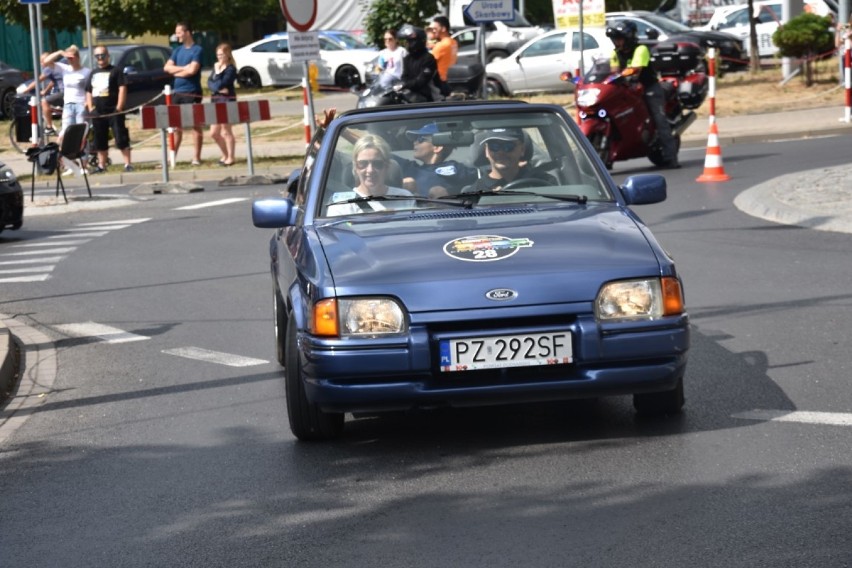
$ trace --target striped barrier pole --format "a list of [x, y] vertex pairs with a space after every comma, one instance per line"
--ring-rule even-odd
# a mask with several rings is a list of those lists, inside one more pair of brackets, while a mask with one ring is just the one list
[[310, 144], [313, 132], [316, 130], [316, 125], [314, 113], [312, 92], [309, 85], [310, 69], [310, 61], [303, 61], [303, 76], [302, 80], [303, 96], [303, 104], [304, 114], [303, 119], [305, 131], [306, 142], [306, 146]]
[[[172, 126], [167, 129], [168, 133], [168, 162], [171, 167], [175, 167], [176, 157], [176, 149], [175, 130]], [[172, 94], [170, 85], [166, 85], [164, 88], [165, 102], [168, 107], [172, 104]], [[165, 179], [164, 181], [168, 181], [165, 167], [163, 167]]]
[[710, 47], [708, 50], [707, 56], [708, 60], [708, 88], [709, 110], [709, 123], [712, 124], [716, 122], [715, 113], [715, 102], [716, 80], [716, 55], [715, 48]]
[[852, 39], [847, 38], [845, 41], [844, 58], [844, 76], [845, 98], [845, 109], [843, 121], [847, 123], [852, 122]]
[[32, 146], [37, 146], [39, 142], [39, 135], [37, 106], [37, 102], [34, 96], [29, 99], [30, 112], [31, 120], [31, 139], [30, 139]]

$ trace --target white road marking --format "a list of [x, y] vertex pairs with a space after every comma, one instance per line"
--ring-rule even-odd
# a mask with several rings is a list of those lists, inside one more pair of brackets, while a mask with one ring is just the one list
[[51, 327], [70, 337], [87, 338], [97, 338], [107, 343], [119, 343], [146, 340], [150, 337], [133, 334], [117, 328], [93, 322], [78, 323], [57, 325]]
[[215, 201], [192, 205], [180, 207], [173, 210], [191, 210], [209, 207], [224, 205], [235, 203], [247, 200], [249, 198], [231, 198]]
[[852, 413], [804, 411], [762, 410], [755, 410], [732, 415], [735, 418], [749, 420], [799, 423], [810, 424], [845, 426], [852, 426]]
[[195, 347], [185, 347], [165, 350], [162, 351], [163, 353], [196, 360], [220, 364], [235, 367], [243, 367], [259, 365], [268, 363], [268, 361], [219, 352], [204, 349]]
[[112, 221], [93, 222], [87, 223], [81, 223], [77, 226], [86, 227], [86, 226], [97, 227], [103, 225], [117, 225], [115, 224], [128, 225], [137, 224], [151, 220], [151, 218], [140, 218], [134, 219]]
[[29, 266], [20, 268], [10, 269], [0, 269], [0, 274], [13, 274], [17, 273], [38, 272], [49, 272], [53, 270], [54, 266], [52, 265], [44, 265], [42, 266]]
[[88, 242], [92, 239], [84, 239], [80, 240], [69, 240], [65, 241], [45, 242], [35, 242], [31, 243], [21, 244], [12, 245], [12, 247], [34, 247], [57, 246], [80, 245]]
[[60, 261], [66, 257], [62, 256], [55, 256], [53, 257], [31, 258], [25, 259], [4, 261], [0, 261], [0, 265], [14, 265], [27, 264], [49, 262], [55, 263]]
[[67, 229], [66, 231], [73, 234], [56, 235], [54, 236], [48, 237], [49, 239], [58, 238], [67, 238], [72, 235], [74, 238], [87, 237], [100, 237], [106, 235], [110, 231], [94, 231], [90, 228], [82, 228], [80, 229]]
[[4, 253], [0, 256], [23, 256], [27, 255], [50, 254], [67, 254], [76, 250], [76, 247], [66, 247], [64, 248], [54, 248], [35, 251], [16, 252], [10, 253]]
[[43, 281], [47, 280], [50, 276], [49, 274], [37, 274], [39, 275], [18, 276], [16, 277], [0, 278], [0, 283], [11, 283], [30, 282], [34, 282]]

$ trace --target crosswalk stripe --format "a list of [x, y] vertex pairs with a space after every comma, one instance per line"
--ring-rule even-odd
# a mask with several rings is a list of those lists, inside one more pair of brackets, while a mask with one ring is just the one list
[[86, 243], [92, 239], [83, 239], [81, 240], [73, 240], [50, 242], [37, 242], [21, 244], [12, 245], [12, 247], [36, 247], [57, 246], [78, 245]]
[[50, 274], [46, 274], [41, 274], [24, 276], [20, 276], [4, 278], [0, 278], [0, 283], [10, 283], [33, 282], [44, 281], [50, 278]]
[[97, 338], [107, 343], [120, 343], [145, 340], [150, 339], [149, 337], [135, 334], [113, 327], [93, 322], [78, 323], [55, 325], [51, 327], [70, 337], [85, 338]]
[[735, 418], [762, 421], [787, 422], [825, 425], [848, 426], [852, 426], [852, 413], [801, 411], [767, 410], [758, 410], [760, 409], [732, 415]]
[[115, 224], [128, 225], [137, 224], [151, 220], [151, 218], [138, 218], [136, 219], [132, 219], [112, 221], [91, 222], [87, 223], [79, 223], [78, 226], [84, 227], [88, 226], [95, 227], [102, 225], [117, 225]]
[[74, 247], [66, 247], [64, 248], [56, 248], [34, 251], [15, 252], [5, 253], [0, 254], [0, 256], [28, 256], [42, 254], [67, 254], [77, 249]]
[[0, 269], [0, 274], [13, 274], [17, 273], [40, 272], [49, 272], [53, 270], [54, 266], [52, 265], [44, 265], [42, 266], [29, 266], [20, 268], [10, 269]]
[[239, 202], [247, 200], [249, 198], [230, 198], [221, 200], [209, 202], [186, 206], [176, 208], [173, 210], [190, 210], [217, 206], [230, 204]]
[[68, 229], [66, 234], [62, 235], [57, 235], [49, 237], [49, 239], [62, 238], [67, 238], [72, 235], [74, 238], [87, 237], [100, 237], [106, 235], [110, 231], [94, 231], [90, 228], [82, 229]]
[[165, 350], [162, 351], [163, 353], [196, 360], [220, 364], [233, 367], [245, 367], [265, 364], [269, 361], [246, 357], [194, 347], [184, 347]]
[[53, 263], [58, 262], [65, 258], [65, 256], [54, 256], [52, 257], [29, 258], [27, 259], [0, 261], [0, 265], [16, 265], [38, 263]]

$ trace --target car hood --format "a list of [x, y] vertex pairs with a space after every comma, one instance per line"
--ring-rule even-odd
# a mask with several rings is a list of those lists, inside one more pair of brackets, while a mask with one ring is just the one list
[[639, 225], [618, 207], [597, 205], [553, 212], [520, 213], [505, 215], [502, 222], [486, 217], [460, 214], [455, 218], [419, 221], [417, 216], [389, 221], [338, 223], [317, 227], [317, 234], [323, 246], [336, 295], [391, 295], [400, 298], [411, 312], [496, 307], [502, 303], [486, 298], [488, 291], [507, 289], [516, 293], [511, 306], [593, 301], [602, 282], [629, 277], [657, 276], [662, 271], [659, 262]]

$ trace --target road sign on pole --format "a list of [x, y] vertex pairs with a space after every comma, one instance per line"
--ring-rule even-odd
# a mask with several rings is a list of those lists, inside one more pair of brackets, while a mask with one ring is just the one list
[[462, 10], [469, 18], [476, 23], [483, 23], [499, 21], [510, 21], [514, 19], [514, 5], [512, 0], [474, 0]]
[[313, 25], [315, 21], [317, 13], [317, 0], [279, 0], [283, 14], [289, 25], [299, 32], [307, 32]]

